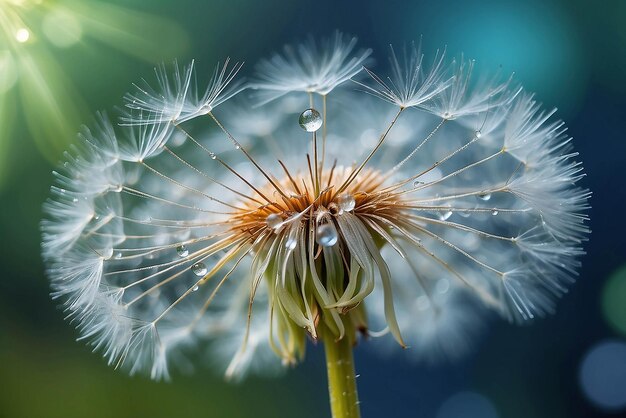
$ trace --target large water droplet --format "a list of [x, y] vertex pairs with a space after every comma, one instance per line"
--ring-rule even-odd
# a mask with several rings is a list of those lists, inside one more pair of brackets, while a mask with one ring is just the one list
[[478, 195], [478, 198], [484, 201], [489, 201], [491, 197], [491, 194], [489, 193], [483, 193]]
[[277, 214], [271, 214], [267, 216], [266, 221], [267, 224], [269, 228], [275, 229], [279, 228], [282, 224], [283, 221], [281, 216]]
[[320, 114], [317, 110], [310, 108], [301, 113], [299, 120], [300, 125], [305, 131], [310, 132], [314, 132], [318, 130], [322, 126], [323, 120]]
[[196, 284], [191, 290], [192, 292], [196, 292], [199, 288], [198, 284], [197, 286]]
[[345, 193], [338, 196], [337, 201], [338, 207], [339, 205], [340, 212], [349, 212], [353, 210], [354, 210], [356, 203], [355, 199], [353, 195], [348, 193]]
[[191, 269], [196, 276], [202, 276], [206, 274], [208, 270], [205, 264], [200, 262], [196, 263], [191, 266]]
[[189, 255], [189, 251], [187, 247], [183, 245], [181, 245], [176, 248], [176, 250], [177, 254], [181, 257], [185, 257]]
[[325, 223], [327, 224], [322, 224], [317, 227], [316, 234], [316, 242], [320, 245], [325, 247], [329, 247], [335, 245], [338, 240], [338, 235], [336, 229], [333, 224], [329, 223]]

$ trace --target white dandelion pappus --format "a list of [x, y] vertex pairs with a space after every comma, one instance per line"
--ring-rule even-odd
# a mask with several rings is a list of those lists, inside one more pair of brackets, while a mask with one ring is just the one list
[[[359, 82], [369, 95], [346, 87], [344, 82], [358, 73], [370, 50], [355, 52], [355, 40], [338, 34], [320, 49], [309, 44], [263, 62], [254, 88], [268, 93], [272, 103], [252, 102], [231, 87], [237, 70], [218, 66], [207, 92], [198, 100], [191, 67], [168, 76], [164, 69], [157, 70], [159, 89], [142, 88], [127, 97], [127, 104], [139, 113], [124, 116], [118, 128], [99, 113], [93, 128], [82, 130], [81, 145], [66, 155], [67, 163], [57, 171], [42, 223], [42, 249], [55, 297], [60, 298], [82, 335], [114, 365], [158, 379], [169, 377], [169, 364], [193, 365], [187, 354], [192, 348], [209, 347], [211, 359], [233, 379], [302, 360], [309, 338], [357, 341], [359, 335], [382, 335], [422, 360], [461, 355], [491, 309], [514, 322], [548, 314], [577, 274], [588, 230], [586, 226], [589, 192], [577, 185], [583, 174], [563, 125], [509, 80], [474, 84], [471, 60], [446, 64], [442, 53], [429, 62], [415, 45], [399, 59], [391, 49], [391, 77], [384, 79], [369, 71], [372, 81]], [[304, 112], [314, 123], [300, 128], [297, 115]]]
[[263, 93], [263, 103], [271, 101], [286, 94], [294, 92], [304, 92], [312, 94], [327, 95], [334, 89], [357, 75], [362, 70], [362, 66], [371, 54], [371, 49], [360, 50], [354, 54], [357, 39], [336, 32], [333, 38], [325, 40], [319, 48], [314, 39], [310, 38], [307, 43], [298, 46], [297, 49], [290, 45], [285, 46], [282, 54], [276, 54], [269, 59], [263, 60], [257, 64], [258, 75], [257, 80], [251, 84], [252, 88], [259, 90]]
[[127, 107], [132, 113], [122, 118], [123, 123], [131, 125], [148, 125], [166, 123], [182, 123], [210, 112], [215, 108], [241, 91], [243, 81], [235, 79], [244, 63], [236, 63], [229, 69], [230, 59], [226, 59], [223, 65], [217, 65], [204, 93], [199, 93], [194, 71], [194, 61], [182, 70], [175, 61], [173, 75], [169, 77], [164, 65], [156, 68], [157, 87], [153, 87], [145, 80], [140, 84], [135, 85], [135, 92], [129, 93], [124, 97]]
[[[436, 363], [455, 360], [469, 352], [473, 342], [485, 328], [485, 310], [466, 288], [443, 276], [439, 279], [435, 279], [439, 273], [434, 265], [425, 265], [415, 262], [420, 256], [417, 251], [407, 249], [404, 260], [392, 247], [383, 248], [383, 253], [394, 278], [393, 286], [395, 307], [399, 313], [399, 325], [409, 346], [403, 353], [409, 361], [425, 361], [429, 363]], [[383, 330], [384, 335], [387, 330], [384, 316], [380, 315], [382, 298], [376, 288], [368, 300], [370, 328]], [[390, 356], [398, 355], [397, 345], [391, 339], [378, 338], [372, 343], [372, 348]]]
[[461, 56], [458, 60], [454, 59], [450, 67], [454, 78], [450, 87], [423, 105], [425, 109], [447, 120], [466, 116], [483, 114], [492, 109], [497, 109], [510, 104], [521, 91], [521, 87], [512, 86], [512, 76], [504, 81], [500, 81], [499, 73], [489, 79], [485, 78], [474, 80], [472, 73], [474, 69], [475, 60], [468, 60]]
[[428, 70], [424, 70], [424, 55], [421, 51], [421, 44], [416, 48], [414, 43], [407, 53], [406, 45], [403, 49], [402, 59], [400, 61], [391, 45], [389, 61], [391, 68], [391, 75], [385, 81], [367, 68], [365, 70], [377, 85], [373, 87], [361, 82], [356, 82], [368, 92], [402, 108], [415, 107], [431, 99], [446, 90], [455, 79], [448, 76], [444, 63], [445, 52], [436, 54], [432, 64]]

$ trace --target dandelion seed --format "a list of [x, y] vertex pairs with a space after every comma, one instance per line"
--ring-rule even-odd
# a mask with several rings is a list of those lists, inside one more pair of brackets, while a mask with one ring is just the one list
[[357, 83], [365, 87], [366, 91], [391, 103], [404, 108], [409, 107], [415, 107], [439, 95], [451, 85], [454, 79], [448, 75], [444, 66], [444, 53], [437, 53], [430, 68], [425, 70], [424, 56], [421, 51], [421, 43], [418, 48], [413, 43], [409, 52], [404, 47], [402, 60], [398, 59], [392, 45], [390, 49], [390, 56], [391, 74], [386, 81], [377, 76], [374, 72], [365, 69], [377, 85], [373, 87], [363, 83]]
[[361, 68], [372, 51], [370, 49], [355, 51], [357, 39], [336, 32], [332, 39], [325, 39], [319, 47], [311, 37], [308, 42], [296, 47], [289, 45], [284, 48], [283, 54], [276, 54], [270, 59], [261, 61], [258, 65], [258, 80], [252, 83], [250, 87], [262, 91], [265, 103], [292, 92], [304, 92], [312, 94], [327, 95], [336, 88], [361, 72]]
[[127, 107], [131, 110], [130, 114], [122, 118], [123, 122], [132, 125], [148, 125], [166, 123], [179, 124], [210, 112], [215, 108], [241, 91], [241, 80], [234, 81], [243, 64], [238, 62], [229, 68], [230, 59], [226, 59], [223, 66], [217, 65], [209, 83], [204, 93], [198, 92], [194, 76], [194, 61], [181, 71], [177, 63], [174, 64], [174, 73], [172, 77], [168, 76], [166, 69], [162, 66], [155, 70], [157, 78], [157, 87], [153, 87], [145, 81], [136, 86], [136, 92], [127, 94], [125, 98]]
[[[427, 67], [420, 49], [412, 49], [399, 60], [392, 48], [391, 75], [386, 81], [370, 71], [373, 83], [362, 83], [370, 95], [343, 88], [343, 83], [358, 73], [369, 51], [352, 54], [356, 41], [339, 34], [321, 49], [310, 44], [263, 62], [254, 89], [269, 92], [270, 104], [229, 99], [242, 89], [235, 78], [241, 67], [218, 66], [205, 93], [199, 95], [192, 85], [192, 64], [169, 75], [163, 66], [157, 70], [158, 88], [146, 83], [126, 97], [128, 106], [139, 113], [124, 114], [119, 128], [100, 113], [93, 127], [82, 130], [82, 144], [66, 155], [67, 163], [58, 169], [42, 222], [43, 252], [55, 297], [60, 298], [83, 335], [114, 366], [164, 379], [187, 347], [208, 343], [233, 379], [300, 361], [308, 339], [324, 341], [328, 360], [334, 411], [358, 407], [354, 377], [351, 348], [363, 333], [394, 342], [416, 358], [456, 357], [465, 351], [490, 309], [515, 322], [548, 314], [576, 276], [588, 231], [586, 227], [589, 192], [576, 185], [583, 174], [563, 125], [508, 80], [474, 85], [471, 61], [446, 64], [442, 53]], [[321, 111], [311, 109], [309, 95], [323, 95]], [[293, 146], [294, 139], [310, 142], [310, 153]], [[210, 131], [206, 137], [192, 135], [202, 123]], [[368, 134], [374, 141], [358, 141]]]

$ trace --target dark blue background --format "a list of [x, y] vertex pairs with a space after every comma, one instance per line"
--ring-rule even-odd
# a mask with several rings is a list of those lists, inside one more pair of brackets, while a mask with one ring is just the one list
[[[610, 338], [625, 341], [625, 337], [610, 327], [601, 311], [601, 294], [606, 278], [626, 261], [624, 215], [625, 211], [626, 117], [626, 3], [621, 1], [587, 2], [582, 0], [540, 1], [329, 1], [301, 2], [268, 0], [146, 2], [136, 1], [116, 3], [170, 18], [190, 35], [179, 56], [181, 62], [196, 57], [200, 69], [208, 69], [228, 55], [252, 63], [271, 52], [311, 34], [324, 37], [336, 29], [359, 36], [361, 45], [372, 47], [383, 65], [388, 42], [399, 44], [424, 37], [424, 46], [431, 51], [446, 45], [451, 54], [463, 53], [477, 60], [479, 67], [511, 72], [546, 105], [560, 108], [558, 115], [566, 121], [588, 176], [581, 183], [593, 191], [590, 227], [593, 231], [578, 281], [559, 304], [556, 315], [525, 326], [514, 326], [494, 318], [471, 354], [457, 363], [432, 366], [409, 363], [404, 356], [384, 359], [361, 345], [356, 352], [363, 417], [434, 417], [443, 402], [457, 391], [476, 391], [490, 399], [501, 418], [562, 418], [624, 416], [625, 411], [606, 412], [592, 405], [582, 393], [577, 379], [582, 358], [595, 343]], [[74, 343], [75, 333], [50, 298], [39, 255], [38, 226], [41, 206], [51, 181], [50, 162], [60, 155], [38, 153], [28, 131], [19, 127], [29, 109], [18, 109], [11, 144], [12, 162], [0, 188], [0, 348], [0, 417], [146, 416], [233, 417], [319, 417], [328, 415], [324, 364], [320, 347], [311, 346], [305, 363], [278, 379], [252, 379], [240, 385], [228, 385], [202, 367], [193, 377], [176, 376], [171, 384], [149, 382], [110, 370], [101, 359], [81, 343]], [[115, 106], [130, 83], [149, 73], [153, 63], [134, 60], [108, 46], [95, 42], [78, 49], [54, 52], [85, 99], [88, 112]], [[99, 65], [90, 64], [99, 56], [110, 57]]]

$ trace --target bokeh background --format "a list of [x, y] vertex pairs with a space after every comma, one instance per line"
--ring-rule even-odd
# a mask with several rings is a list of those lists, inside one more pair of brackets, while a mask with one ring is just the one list
[[277, 379], [253, 378], [239, 384], [229, 384], [202, 366], [193, 376], [175, 375], [173, 383], [158, 383], [117, 373], [82, 343], [75, 343], [76, 331], [63, 320], [63, 313], [52, 303], [39, 254], [39, 218], [52, 178], [50, 173], [80, 126], [95, 110], [113, 108], [133, 81], [150, 74], [155, 63], [196, 59], [201, 74], [227, 55], [249, 63], [309, 34], [324, 36], [336, 29], [359, 36], [361, 45], [374, 47], [376, 57], [384, 57], [387, 43], [399, 44], [422, 37], [428, 51], [447, 45], [449, 51], [477, 59], [479, 67], [517, 73], [516, 77], [546, 105], [559, 107], [559, 117], [566, 121], [588, 175], [582, 183], [593, 190], [591, 217], [592, 233], [578, 283], [559, 304], [556, 315], [521, 327], [494, 320], [469, 356], [453, 364], [429, 365], [412, 363], [409, 356], [382, 357], [361, 344], [356, 352], [363, 417], [511, 418], [610, 417], [626, 415], [626, 226], [622, 217], [626, 211], [626, 1], [589, 2], [584, 0], [536, 1], [349, 1], [318, 0], [314, 2], [239, 0], [220, 1], [164, 0], [0, 0], [0, 417], [272, 417], [321, 417], [329, 415], [323, 357], [320, 347], [311, 347], [306, 362]]

